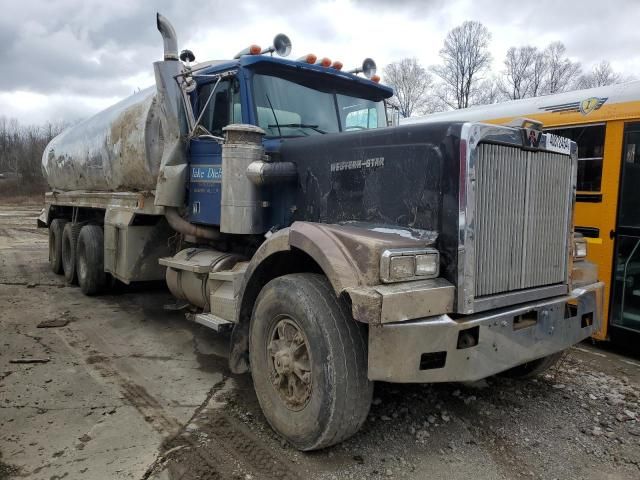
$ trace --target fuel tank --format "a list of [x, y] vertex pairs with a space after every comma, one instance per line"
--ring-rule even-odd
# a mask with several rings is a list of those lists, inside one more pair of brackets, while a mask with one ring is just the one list
[[50, 142], [43, 153], [42, 164], [45, 175], [50, 187], [55, 190], [126, 191], [147, 190], [155, 189], [164, 149], [164, 137], [161, 118], [163, 114], [157, 92], [157, 88], [154, 86], [141, 91], [84, 121], [66, 130]]

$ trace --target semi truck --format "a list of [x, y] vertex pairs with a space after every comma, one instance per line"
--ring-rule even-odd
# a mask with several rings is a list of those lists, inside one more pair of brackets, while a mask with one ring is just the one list
[[279, 34], [268, 49], [252, 45], [229, 60], [194, 63], [194, 53], [184, 49], [179, 55], [176, 33], [169, 21], [158, 13], [156, 21], [164, 42], [164, 58], [154, 63], [155, 85], [68, 129], [50, 142], [43, 154], [43, 168], [50, 187], [38, 225], [49, 230], [49, 264], [89, 296], [110, 290], [115, 281], [126, 283], [163, 279], [188, 319], [227, 335], [230, 343], [229, 368], [234, 373], [250, 372], [261, 408], [273, 429], [299, 450], [308, 451], [333, 445], [353, 435], [367, 418], [375, 382], [442, 382], [473, 381], [500, 373], [524, 377], [549, 369], [566, 349], [590, 336], [602, 318], [602, 285], [572, 229], [576, 182], [576, 144], [523, 121], [512, 127], [460, 121], [388, 127], [384, 104], [393, 90], [380, 84], [371, 58], [349, 72], [338, 62], [308, 54], [294, 61], [284, 57], [292, 50], [289, 38]]

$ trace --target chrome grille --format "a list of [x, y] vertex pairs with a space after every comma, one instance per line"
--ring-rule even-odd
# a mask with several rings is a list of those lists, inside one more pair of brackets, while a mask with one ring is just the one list
[[475, 246], [475, 296], [480, 297], [505, 292], [566, 282], [567, 254], [567, 236], [571, 197], [571, 157], [549, 152], [533, 152], [500, 145], [482, 144], [477, 149], [476, 171]]

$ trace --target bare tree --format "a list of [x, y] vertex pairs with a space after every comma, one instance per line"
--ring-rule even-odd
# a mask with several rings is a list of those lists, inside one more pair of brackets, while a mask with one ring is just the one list
[[499, 81], [492, 77], [490, 77], [478, 82], [477, 87], [474, 91], [472, 97], [472, 105], [481, 105], [494, 104], [504, 100], [499, 84]]
[[42, 154], [48, 142], [65, 128], [65, 123], [56, 124], [48, 123], [42, 126], [28, 126], [22, 125], [15, 119], [6, 119], [6, 117], [0, 117], [0, 173], [8, 173], [16, 176], [24, 181], [24, 185], [34, 185], [43, 187], [44, 183], [41, 167]]
[[391, 63], [384, 68], [384, 77], [387, 84], [393, 87], [394, 91], [394, 95], [389, 102], [397, 107], [401, 116], [405, 118], [410, 116], [416, 111], [423, 113], [427, 104], [429, 92], [433, 84], [433, 79], [430, 73], [425, 70], [420, 64], [416, 58], [406, 58], [397, 62]]
[[593, 68], [591, 72], [580, 76], [576, 84], [577, 88], [592, 88], [602, 86], [610, 85], [623, 82], [624, 80], [621, 75], [613, 71], [613, 69], [608, 61], [602, 61]]
[[544, 56], [547, 66], [546, 79], [540, 93], [549, 94], [559, 93], [565, 91], [571, 87], [580, 73], [581, 67], [579, 63], [575, 63], [566, 57], [566, 48], [562, 42], [553, 42], [544, 50]]
[[505, 67], [502, 78], [498, 84], [500, 90], [508, 99], [520, 99], [531, 95], [534, 82], [534, 75], [539, 82], [540, 71], [536, 71], [536, 62], [539, 56], [539, 51], [534, 47], [528, 45], [523, 47], [512, 47], [508, 50], [504, 61]]
[[441, 79], [442, 83], [439, 95], [442, 101], [452, 108], [465, 108], [472, 104], [472, 93], [477, 89], [477, 83], [481, 80], [480, 76], [490, 67], [491, 56], [488, 50], [488, 46], [491, 36], [487, 28], [481, 23], [474, 21], [467, 21], [448, 32], [444, 44], [439, 53], [443, 64], [432, 67], [433, 72]]

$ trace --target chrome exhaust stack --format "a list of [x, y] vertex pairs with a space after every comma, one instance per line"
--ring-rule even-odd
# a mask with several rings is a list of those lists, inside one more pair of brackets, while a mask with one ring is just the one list
[[177, 61], [179, 59], [178, 55], [177, 36], [174, 28], [167, 18], [158, 13], [157, 14], [157, 27], [162, 36], [164, 45], [164, 60], [167, 61], [173, 60]]

